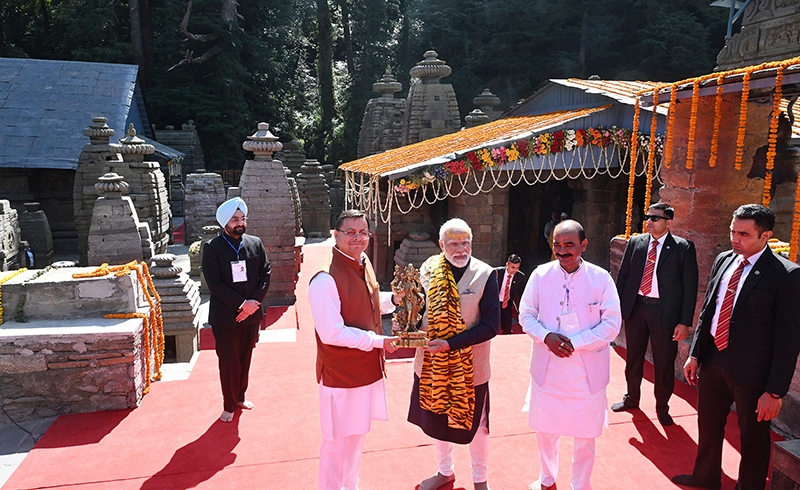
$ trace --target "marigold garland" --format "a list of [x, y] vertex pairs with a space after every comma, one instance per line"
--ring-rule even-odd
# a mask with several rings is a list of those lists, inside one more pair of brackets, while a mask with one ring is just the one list
[[777, 134], [781, 110], [780, 109], [780, 103], [782, 96], [782, 82], [784, 66], [779, 66], [776, 73], [775, 88], [773, 95], [773, 108], [770, 123], [770, 127], [768, 141], [768, 146], [766, 166], [766, 173], [763, 192], [762, 204], [768, 207], [771, 199], [772, 171], [774, 167], [774, 161], [776, 153]]
[[742, 84], [742, 93], [740, 105], [739, 124], [737, 136], [737, 147], [734, 167], [737, 171], [741, 169], [744, 151], [745, 130], [747, 117], [747, 103], [749, 95], [749, 89], [750, 77], [752, 72], [748, 70], [745, 72]]
[[796, 189], [792, 231], [790, 242], [789, 259], [794, 262], [797, 262], [798, 250], [798, 243], [800, 240], [800, 178], [798, 178]]
[[[648, 154], [648, 161], [646, 181], [645, 203], [645, 212], [647, 209], [651, 199], [651, 194], [653, 173], [655, 157], [655, 146], [658, 120], [657, 118], [658, 96], [658, 92], [656, 91], [653, 96], [653, 110], [651, 119], [650, 138], [650, 144]], [[644, 221], [642, 227], [644, 230]]]
[[673, 138], [673, 130], [676, 110], [677, 92], [677, 83], [673, 83], [670, 87], [670, 97], [668, 117], [666, 132], [666, 141], [664, 147], [664, 155], [663, 159], [665, 167], [669, 168], [671, 159]]
[[724, 76], [720, 75], [717, 79], [717, 86], [715, 104], [715, 116], [713, 132], [710, 150], [709, 167], [714, 167], [717, 159], [718, 143], [720, 124], [723, 89], [723, 82]]
[[0, 326], [4, 323], [3, 317], [2, 294], [2, 284], [9, 281], [18, 275], [23, 273], [27, 271], [27, 268], [21, 268], [8, 275], [4, 276], [0, 281]]
[[686, 169], [692, 169], [693, 165], [695, 136], [696, 132], [699, 98], [699, 86], [700, 80], [696, 78], [693, 82], [692, 95], [692, 100], [689, 130], [687, 150], [687, 154]]
[[[150, 307], [149, 316], [141, 313], [117, 314], [108, 314], [105, 318], [143, 318], [143, 339], [146, 362], [146, 385], [143, 393], [148, 394], [151, 381], [151, 373], [155, 373], [152, 379], [160, 380], [162, 376], [161, 369], [164, 357], [164, 338], [161, 299], [154, 286], [147, 264], [143, 261], [139, 265], [135, 260], [123, 265], [109, 267], [107, 263], [102, 264], [99, 268], [91, 272], [73, 274], [73, 278], [97, 277], [114, 273], [118, 278], [136, 271], [141, 290]], [[155, 367], [151, 370], [150, 363], [151, 356]]]
[[[639, 126], [640, 106], [640, 99], [638, 96], [636, 99], [635, 105], [632, 134], [634, 135], [631, 140], [630, 165], [629, 183], [627, 201], [626, 231], [625, 234], [626, 239], [630, 237], [631, 230], [632, 214], [635, 176], [635, 172], [637, 156], [638, 140], [635, 136], [637, 134]], [[655, 110], [653, 116], [655, 119]]]

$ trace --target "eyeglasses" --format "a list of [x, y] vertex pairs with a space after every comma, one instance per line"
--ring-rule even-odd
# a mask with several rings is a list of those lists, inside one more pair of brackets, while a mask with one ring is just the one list
[[663, 219], [664, 220], [668, 220], [670, 219], [665, 217], [654, 215], [645, 215], [643, 220], [648, 221], [657, 222]]
[[356, 238], [357, 237], [365, 240], [370, 238], [372, 235], [372, 233], [368, 231], [360, 231], [360, 232], [353, 230], [341, 231], [343, 230], [337, 230], [344, 234], [350, 239]]

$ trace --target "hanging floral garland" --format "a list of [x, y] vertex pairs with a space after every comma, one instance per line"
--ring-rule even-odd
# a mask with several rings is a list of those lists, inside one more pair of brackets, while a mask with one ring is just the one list
[[737, 171], [741, 169], [744, 151], [745, 130], [747, 117], [747, 103], [749, 95], [749, 84], [752, 71], [749, 70], [745, 72], [742, 84], [742, 92], [740, 105], [739, 124], [737, 136], [737, 147], [734, 167]]
[[717, 79], [717, 86], [715, 104], [715, 115], [713, 132], [710, 150], [709, 165], [710, 167], [714, 167], [717, 159], [718, 143], [720, 124], [723, 89], [723, 82], [724, 76], [720, 75]]
[[795, 202], [793, 218], [792, 232], [790, 242], [789, 259], [794, 262], [797, 262], [798, 250], [798, 243], [800, 240], [800, 177], [797, 181], [795, 197]]
[[[635, 176], [635, 172], [637, 156], [637, 139], [633, 138], [631, 141], [630, 165], [629, 183], [627, 201], [626, 226], [625, 236], [627, 240], [630, 236], [631, 230], [632, 214]], [[633, 122], [633, 132], [634, 134], [638, 133], [640, 112], [640, 97], [636, 98]]]
[[534, 156], [546, 157], [573, 151], [577, 148], [593, 147], [606, 148], [613, 146], [629, 152], [632, 139], [637, 139], [640, 146], [652, 147], [657, 154], [663, 153], [664, 141], [663, 135], [655, 134], [655, 140], [651, 141], [652, 133], [637, 133], [637, 138], [632, 138], [633, 130], [614, 126], [610, 128], [594, 127], [562, 130], [551, 133], [541, 133], [530, 138], [517, 141], [507, 146], [489, 149], [485, 148], [466, 153], [462, 158], [438, 165], [433, 165], [400, 179], [393, 189], [402, 195], [428, 184], [479, 171], [493, 169], [516, 161], [521, 158], [526, 158]]
[[699, 86], [700, 80], [696, 78], [693, 82], [692, 95], [692, 100], [689, 130], [687, 150], [687, 154], [686, 169], [692, 169], [693, 163], [695, 138], [696, 132], [699, 98]]
[[766, 173], [763, 192], [762, 204], [768, 207], [771, 199], [772, 173], [774, 166], [774, 161], [776, 153], [777, 136], [780, 116], [780, 103], [782, 95], [782, 90], [783, 66], [779, 66], [777, 70], [773, 100], [773, 108], [770, 123], [766, 167]]
[[[107, 275], [113, 272], [117, 278], [135, 272], [142, 292], [150, 307], [149, 316], [142, 313], [112, 314], [106, 315], [106, 318], [143, 318], [143, 336], [146, 370], [146, 385], [143, 393], [147, 394], [149, 390], [151, 379], [160, 380], [162, 376], [161, 369], [164, 357], [164, 343], [163, 320], [160, 297], [155, 288], [147, 265], [144, 261], [139, 264], [135, 261], [119, 266], [109, 266], [106, 262], [92, 272], [73, 274], [73, 278], [97, 277]], [[153, 361], [153, 368], [151, 369], [151, 357]], [[152, 371], [156, 374], [151, 376]]]
[[650, 138], [650, 146], [648, 150], [648, 159], [646, 180], [645, 205], [645, 212], [649, 205], [651, 198], [652, 182], [654, 165], [656, 153], [654, 147], [656, 140], [658, 120], [657, 118], [658, 96], [658, 91], [656, 91], [653, 96], [653, 110], [651, 119]]
[[[666, 133], [666, 140], [664, 152], [664, 165], [669, 168], [672, 151], [673, 135], [673, 130], [676, 110], [675, 110], [677, 98], [677, 83], [673, 83], [670, 87], [670, 97], [668, 117]], [[658, 89], [654, 92], [657, 93]]]

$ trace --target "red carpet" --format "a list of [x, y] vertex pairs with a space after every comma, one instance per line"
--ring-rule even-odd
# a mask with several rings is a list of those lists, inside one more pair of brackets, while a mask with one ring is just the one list
[[[125, 490], [130, 489], [316, 489], [319, 451], [318, 391], [314, 376], [315, 340], [306, 294], [307, 276], [300, 279], [297, 306], [283, 310], [281, 317], [269, 316], [270, 329], [300, 327], [293, 343], [260, 343], [255, 351], [248, 398], [256, 404], [252, 411], [237, 412], [233, 423], [224, 424], [218, 421], [222, 406], [214, 351], [202, 351], [188, 381], [156, 382], [138, 409], [60, 416], [7, 482], [2, 490], [37, 489]], [[643, 411], [610, 415], [610, 428], [597, 440], [597, 456], [592, 482], [595, 489], [676, 489], [668, 477], [691, 471], [696, 448], [695, 390], [679, 382], [671, 409], [677, 425], [664, 429], [655, 420], [651, 370], [645, 373]], [[492, 349], [490, 486], [495, 490], [523, 489], [538, 477], [538, 459], [534, 433], [526, 426], [527, 414], [520, 412], [529, 381], [530, 339], [524, 335], [508, 335], [495, 338]], [[433, 443], [416, 427], [405, 421], [412, 378], [411, 361], [399, 360], [388, 362], [387, 393], [389, 397], [390, 422], [376, 422], [366, 440], [360, 485], [363, 490], [414, 489], [418, 482], [435, 472]], [[732, 490], [738, 465], [738, 431], [732, 414], [727, 430], [728, 442], [725, 447], [723, 489]], [[612, 380], [608, 390], [609, 402], [619, 401], [625, 390], [623, 350], [612, 356]], [[467, 447], [457, 447], [455, 489], [472, 489]], [[569, 489], [571, 438], [563, 441], [559, 487]], [[306, 246], [305, 269], [313, 268], [326, 252], [325, 246]]]
[[185, 223], [181, 222], [179, 226], [173, 228], [172, 233], [173, 243], [185, 243]]

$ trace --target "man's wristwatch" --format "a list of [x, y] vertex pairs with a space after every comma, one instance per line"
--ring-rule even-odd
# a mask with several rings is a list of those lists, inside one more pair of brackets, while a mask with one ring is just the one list
[[767, 392], [772, 398], [777, 400], [782, 399], [782, 396], [777, 395], [773, 393]]

